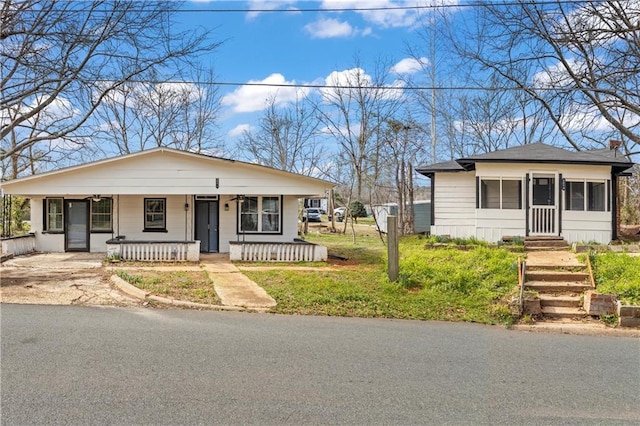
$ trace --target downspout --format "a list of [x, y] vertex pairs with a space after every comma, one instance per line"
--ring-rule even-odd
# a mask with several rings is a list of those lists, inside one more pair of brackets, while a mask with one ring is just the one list
[[435, 173], [430, 176], [431, 178], [431, 192], [430, 196], [431, 202], [430, 208], [431, 212], [430, 223], [430, 227], [435, 225]]
[[120, 220], [120, 205], [119, 198], [120, 194], [117, 194], [116, 198], [117, 206], [117, 236], [120, 236], [120, 226], [119, 228]]
[[530, 202], [530, 188], [529, 181], [530, 183], [529, 173], [525, 174], [525, 236], [529, 236], [530, 230], [529, 224]]
[[184, 224], [184, 238], [185, 242], [189, 240], [187, 238], [188, 234], [188, 212], [189, 208], [188, 197], [186, 193], [185, 195], [185, 200], [184, 209], [185, 213]]
[[610, 205], [612, 221], [612, 240], [617, 240], [618, 238], [619, 213], [618, 192], [618, 177], [612, 170], [610, 190], [610, 197], [611, 201]]

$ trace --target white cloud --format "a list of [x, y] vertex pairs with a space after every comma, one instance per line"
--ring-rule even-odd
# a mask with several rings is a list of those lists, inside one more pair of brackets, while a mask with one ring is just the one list
[[[573, 81], [572, 77], [568, 74], [567, 70], [562, 62], [558, 61], [557, 63], [537, 73], [533, 77], [533, 81], [534, 87], [551, 88], [559, 88], [563, 86], [571, 85]], [[579, 74], [584, 68], [584, 63], [575, 59], [568, 59], [567, 64], [572, 71], [576, 74]]]
[[434, 12], [436, 9], [431, 8], [413, 9], [389, 9], [395, 7], [426, 6], [430, 5], [439, 6], [449, 6], [458, 4], [459, 0], [432, 0], [428, 3], [423, 0], [410, 1], [404, 0], [400, 1], [386, 0], [323, 0], [321, 7], [325, 9], [351, 9], [375, 8], [378, 10], [363, 10], [355, 11], [366, 21], [377, 26], [384, 28], [410, 27], [419, 23], [419, 19], [422, 14]]
[[248, 12], [246, 16], [247, 20], [252, 20], [262, 13], [261, 11], [280, 10], [289, 10], [293, 11], [297, 10], [294, 6], [297, 2], [297, 0], [248, 0], [250, 12]]
[[365, 72], [362, 68], [353, 68], [351, 69], [331, 72], [324, 80], [324, 85], [333, 87], [319, 89], [320, 94], [325, 102], [331, 102], [336, 100], [347, 93], [351, 96], [356, 97], [356, 88], [361, 87], [365, 87], [373, 93], [375, 92], [377, 98], [392, 99], [400, 98], [403, 94], [402, 88], [406, 85], [403, 81], [399, 80], [394, 81], [391, 85], [386, 84], [378, 87], [373, 81], [372, 77]]
[[323, 38], [344, 37], [348, 37], [354, 35], [354, 28], [347, 22], [342, 22], [332, 18], [326, 19], [322, 18], [307, 25], [303, 28], [314, 38]]
[[400, 61], [393, 66], [390, 70], [390, 72], [398, 74], [413, 74], [421, 70], [428, 65], [428, 59], [425, 57], [418, 58], [405, 58]]
[[[221, 101], [222, 105], [231, 107], [234, 112], [243, 113], [260, 111], [265, 108], [268, 100], [274, 98], [276, 105], [282, 104], [293, 101], [306, 95], [308, 89], [293, 87], [278, 87], [278, 85], [294, 85], [296, 81], [286, 81], [285, 77], [279, 73], [274, 73], [262, 80], [250, 80], [248, 85], [243, 86], [224, 96]], [[250, 85], [252, 84], [265, 84], [263, 85]]]
[[252, 130], [253, 128], [254, 127], [248, 124], [239, 124], [232, 129], [228, 132], [228, 136], [235, 137], [243, 135], [245, 131], [248, 132]]
[[305, 31], [313, 38], [326, 38], [349, 37], [360, 35], [368, 35], [372, 32], [370, 28], [368, 28], [361, 30], [352, 26], [348, 22], [339, 20], [332, 18], [321, 18], [304, 26]]

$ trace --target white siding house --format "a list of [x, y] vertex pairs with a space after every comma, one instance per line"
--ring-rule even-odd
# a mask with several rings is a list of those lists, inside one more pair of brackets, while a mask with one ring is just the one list
[[161, 243], [191, 245], [189, 251], [228, 253], [233, 242], [272, 243], [293, 243], [297, 236], [299, 198], [324, 195], [332, 186], [331, 182], [248, 163], [163, 148], [151, 150], [67, 168], [1, 183], [4, 193], [31, 198], [31, 229], [35, 236], [36, 250], [48, 252], [81, 251], [106, 252], [119, 244], [145, 243], [160, 251]]
[[606, 244], [617, 237], [618, 177], [626, 174], [633, 164], [613, 148], [609, 150], [574, 152], [540, 143], [536, 143], [418, 168], [418, 172], [432, 179], [432, 235], [446, 235], [466, 238], [473, 237], [487, 241], [497, 241], [506, 236], [560, 236], [569, 242], [592, 241]]

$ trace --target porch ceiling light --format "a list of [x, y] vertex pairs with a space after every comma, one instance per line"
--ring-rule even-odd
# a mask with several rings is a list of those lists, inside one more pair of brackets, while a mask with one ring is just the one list
[[92, 198], [92, 199], [94, 202], [98, 202], [101, 201], [101, 197], [100, 194], [94, 194]]

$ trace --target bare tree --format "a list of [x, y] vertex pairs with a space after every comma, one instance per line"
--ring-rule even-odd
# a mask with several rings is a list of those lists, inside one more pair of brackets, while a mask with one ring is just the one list
[[356, 57], [355, 67], [339, 73], [335, 72], [328, 77], [326, 82], [329, 87], [320, 91], [320, 98], [314, 106], [326, 132], [336, 140], [341, 150], [341, 154], [352, 168], [351, 176], [355, 179], [355, 198], [362, 202], [364, 193], [363, 188], [368, 174], [374, 171], [378, 164], [379, 141], [378, 137], [380, 125], [397, 111], [401, 103], [402, 92], [392, 87], [389, 82], [389, 65], [382, 61], [378, 61], [371, 76], [366, 73]]
[[307, 107], [305, 99], [297, 99], [294, 103], [282, 107], [278, 106], [277, 97], [271, 97], [267, 102], [267, 107], [259, 122], [259, 127], [254, 131], [245, 130], [239, 142], [239, 148], [249, 160], [280, 169], [306, 175], [317, 175], [321, 170], [321, 152], [317, 141], [319, 123], [311, 108]]
[[94, 136], [102, 142], [96, 149], [101, 149], [104, 154], [108, 150], [114, 150], [119, 154], [126, 154], [154, 147], [164, 146], [192, 152], [214, 152], [220, 149], [215, 137], [215, 124], [219, 107], [219, 98], [211, 74], [198, 73], [193, 82], [140, 83], [136, 82], [125, 83], [108, 94], [94, 113], [97, 120]]
[[584, 148], [584, 139], [605, 143], [612, 136], [622, 137], [627, 154], [640, 153], [640, 42], [638, 36], [638, 23], [640, 19], [640, 6], [637, 1], [623, 0], [602, 2], [538, 2], [520, 1], [502, 4], [484, 3], [479, 5], [478, 26], [458, 39], [466, 41], [457, 45], [460, 53], [480, 66], [473, 71], [486, 79], [488, 72], [497, 75], [536, 102], [554, 124], [564, 139], [577, 149]]
[[[0, 135], [1, 142], [0, 159], [3, 163], [15, 156], [21, 157], [37, 144], [39, 151], [74, 149], [73, 145], [84, 145], [90, 140], [83, 127], [88, 124], [96, 109], [108, 95], [128, 81], [148, 79], [153, 70], [166, 81], [192, 59], [217, 47], [216, 43], [207, 42], [208, 34], [204, 32], [176, 31], [172, 24], [172, 11], [180, 6], [173, 2], [112, 0], [88, 2], [58, 2], [46, 0], [3, 0], [0, 4]], [[8, 176], [16, 176], [18, 171], [8, 171]]]
[[[413, 166], [430, 159], [429, 145], [427, 141], [430, 135], [428, 131], [424, 131], [423, 126], [416, 122], [409, 114], [403, 120], [391, 119], [385, 123], [383, 134], [383, 142], [381, 148], [382, 155], [386, 158], [384, 166], [385, 172], [381, 176], [380, 184], [384, 185], [386, 181], [392, 183], [394, 198], [398, 206], [398, 229], [401, 235], [412, 233], [414, 228], [414, 215], [413, 211], [414, 197], [413, 175], [414, 171]], [[387, 176], [388, 181], [382, 177]]]

